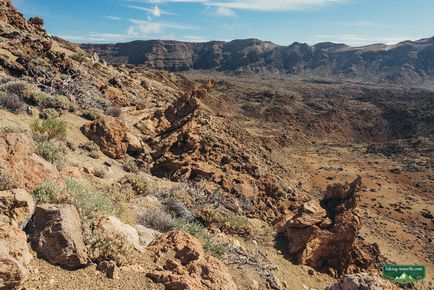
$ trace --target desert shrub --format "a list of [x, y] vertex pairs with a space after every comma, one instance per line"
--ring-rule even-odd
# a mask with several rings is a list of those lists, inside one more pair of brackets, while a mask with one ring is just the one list
[[146, 227], [154, 229], [162, 232], [166, 232], [172, 229], [173, 227], [174, 220], [170, 214], [166, 212], [163, 208], [148, 208], [140, 215], [139, 219], [139, 223]]
[[66, 136], [66, 122], [62, 121], [55, 118], [50, 118], [42, 120], [38, 119], [34, 119], [31, 124], [31, 129], [33, 133], [37, 136], [47, 140], [60, 139], [64, 139]]
[[252, 234], [252, 227], [248, 219], [244, 217], [231, 213], [222, 212], [210, 206], [205, 206], [199, 209], [195, 212], [198, 218], [202, 221], [208, 226], [218, 227], [223, 232], [231, 234], [237, 234], [243, 236], [248, 236]]
[[136, 173], [140, 171], [140, 170], [135, 160], [128, 160], [123, 166], [124, 171], [131, 173]]
[[36, 187], [36, 188], [32, 193], [37, 203], [59, 203], [62, 195], [62, 190], [57, 183], [53, 182], [44, 182], [40, 184]]
[[99, 159], [101, 157], [101, 153], [100, 155], [99, 151], [93, 151], [91, 152], [90, 152], [88, 156], [94, 159]]
[[14, 81], [16, 79], [10, 76], [0, 76], [0, 86], [4, 86], [3, 85]]
[[40, 118], [43, 119], [56, 118], [60, 117], [61, 113], [55, 109], [51, 108], [46, 108], [42, 109], [39, 115]]
[[37, 154], [42, 157], [46, 160], [50, 162], [54, 165], [59, 169], [65, 168], [64, 167], [66, 162], [64, 157], [66, 152], [65, 152], [64, 148], [61, 147], [47, 140], [43, 140], [43, 141], [36, 142], [37, 148]]
[[134, 223], [134, 218], [129, 207], [128, 203], [135, 195], [131, 187], [127, 186], [120, 185], [119, 183], [114, 183], [109, 185], [99, 185], [98, 188], [99, 191], [104, 193], [105, 196], [109, 198], [115, 207], [114, 212], [115, 215], [124, 222], [130, 224]]
[[81, 182], [73, 179], [67, 179], [65, 182], [66, 188], [66, 192], [69, 197], [71, 201], [78, 209], [82, 218], [88, 221], [103, 215], [111, 215], [115, 214], [115, 206], [111, 200], [104, 194], [89, 183], [85, 182]]
[[107, 175], [107, 171], [103, 168], [96, 168], [94, 171], [93, 175], [96, 177], [101, 178], [105, 178]]
[[22, 128], [17, 126], [11, 125], [7, 125], [9, 126], [2, 127], [0, 130], [1, 133], [21, 133], [25, 132], [25, 129]]
[[168, 212], [172, 213], [177, 218], [185, 220], [190, 221], [194, 220], [195, 217], [185, 204], [185, 203], [178, 199], [173, 197], [172, 197], [168, 199], [163, 203], [166, 208]]
[[215, 242], [213, 237], [205, 227], [201, 223], [194, 221], [189, 221], [181, 219], [177, 219], [172, 224], [172, 228], [182, 230], [198, 238], [200, 241], [205, 251], [214, 256], [219, 257], [223, 254], [225, 250], [225, 246]]
[[140, 174], [129, 174], [131, 175], [127, 175], [120, 180], [120, 183], [124, 185], [128, 185], [132, 188], [133, 192], [137, 195], [146, 195], [149, 193], [147, 180]]
[[7, 93], [1, 92], [0, 95], [0, 106], [5, 109], [11, 112], [16, 113], [21, 111], [24, 107], [24, 103], [20, 98], [19, 96], [13, 93]]
[[234, 213], [230, 213], [228, 214], [222, 214], [222, 223], [223, 221], [222, 229], [225, 230], [230, 233], [242, 235], [249, 235], [251, 232], [251, 228], [249, 220], [247, 218], [233, 214]]
[[122, 109], [123, 108], [115, 106], [117, 107], [111, 107], [107, 109], [105, 113], [106, 113], [106, 115], [114, 117], [121, 117], [122, 115]]
[[66, 96], [58, 95], [47, 95], [38, 103], [41, 107], [46, 108], [50, 108], [58, 110], [70, 110], [72, 109], [72, 105], [70, 101]]
[[71, 59], [72, 59], [80, 63], [82, 63], [86, 61], [87, 59], [85, 54], [81, 53], [74, 53], [71, 55]]
[[13, 82], [8, 82], [5, 84], [1, 86], [1, 91], [18, 96], [19, 100], [24, 100], [28, 98], [31, 94], [31, 93], [34, 89], [34, 87], [30, 84], [26, 82], [22, 81], [11, 81]]
[[86, 240], [86, 244], [88, 249], [90, 258], [96, 263], [103, 261], [114, 261], [118, 266], [122, 266], [128, 264], [134, 263], [135, 259], [136, 259], [135, 250], [133, 246], [127, 242], [124, 236], [118, 233], [108, 233], [101, 231], [95, 230], [90, 238]]
[[78, 148], [77, 144], [73, 142], [69, 141], [68, 142], [67, 140], [66, 145], [71, 151], [75, 152]]
[[2, 167], [0, 165], [0, 191], [2, 191], [12, 189], [17, 187], [17, 183], [15, 178], [13, 176], [6, 172], [6, 170]]

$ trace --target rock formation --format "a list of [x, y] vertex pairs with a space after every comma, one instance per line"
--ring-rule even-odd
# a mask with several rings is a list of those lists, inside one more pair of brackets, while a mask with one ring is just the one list
[[83, 241], [82, 231], [80, 218], [75, 207], [71, 205], [41, 205], [36, 207], [35, 214], [30, 230], [31, 240], [34, 247], [39, 257], [46, 259], [51, 264], [60, 266], [69, 269], [74, 269], [82, 267], [88, 264], [89, 260], [86, 248]]
[[27, 280], [29, 273], [28, 266], [33, 257], [27, 243], [27, 237], [21, 228], [24, 227], [34, 211], [34, 203], [32, 198], [25, 190], [14, 189], [0, 192], [0, 289], [13, 289], [18, 288], [21, 284]]
[[288, 240], [289, 253], [294, 256], [296, 262], [310, 266], [321, 272], [326, 272], [335, 276], [339, 276], [345, 273], [353, 273], [373, 267], [377, 261], [379, 253], [377, 245], [366, 245], [357, 238], [361, 225], [360, 218], [356, 210], [358, 198], [357, 194], [361, 186], [361, 178], [357, 177], [351, 184], [335, 184], [328, 186], [321, 201], [313, 200], [302, 205], [294, 216], [285, 224], [285, 234]]
[[203, 290], [207, 289], [224, 290], [236, 290], [237, 288], [228, 270], [224, 264], [214, 257], [205, 254], [199, 241], [194, 237], [184, 232], [178, 231], [173, 231], [157, 239], [149, 246], [149, 250], [153, 252], [157, 264], [162, 265], [147, 275], [154, 281], [158, 283], [162, 283], [166, 289], [178, 289]]
[[18, 183], [18, 187], [32, 190], [41, 183], [47, 180], [57, 181], [61, 182], [60, 174], [56, 167], [41, 157], [35, 154], [36, 147], [31, 137], [23, 133], [6, 133], [0, 139], [0, 166], [2, 167], [15, 177]]
[[134, 247], [137, 251], [141, 252], [143, 251], [143, 247], [140, 242], [140, 238], [138, 233], [136, 229], [129, 225], [125, 224], [115, 217], [111, 216], [110, 217], [106, 217], [100, 220], [96, 227], [98, 230], [103, 232], [108, 235], [117, 235], [121, 237], [129, 244]]
[[24, 190], [20, 189], [13, 189], [9, 190], [0, 192], [0, 216], [4, 216], [9, 218], [10, 224], [15, 225], [22, 229], [26, 226], [31, 217], [32, 217], [35, 210], [35, 203], [32, 196]]
[[112, 158], [119, 159], [125, 157], [128, 148], [127, 137], [128, 129], [122, 121], [116, 118], [112, 117], [103, 117], [83, 126], [81, 129], [84, 135], [94, 142], [99, 145], [102, 152], [108, 156]]
[[411, 86], [433, 78], [433, 65], [430, 60], [434, 47], [434, 37], [415, 41], [407, 41], [391, 46], [380, 44], [369, 45], [365, 47], [350, 47], [343, 44], [327, 43], [321, 43], [311, 46], [304, 43], [294, 43], [288, 46], [280, 46], [270, 42], [253, 39], [236, 40], [229, 42], [214, 41], [205, 43], [189, 43], [174, 41], [161, 41], [157, 40], [112, 44], [85, 44], [81, 47], [91, 52], [96, 51], [102, 58], [112, 63], [137, 64], [143, 64], [149, 67], [172, 71], [205, 70], [222, 71], [235, 74], [270, 73], [280, 72], [290, 75], [300, 75], [314, 78], [347, 79], [372, 83], [395, 84]]

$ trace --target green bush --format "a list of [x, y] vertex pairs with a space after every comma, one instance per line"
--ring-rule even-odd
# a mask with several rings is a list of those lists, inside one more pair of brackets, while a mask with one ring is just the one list
[[12, 175], [8, 174], [4, 168], [0, 166], [0, 191], [8, 190], [14, 188], [16, 188], [17, 184], [17, 183], [15, 179]]
[[37, 136], [47, 140], [60, 139], [64, 139], [66, 136], [66, 122], [62, 121], [55, 118], [49, 118], [44, 120], [38, 119], [34, 119], [30, 126], [33, 133]]
[[54, 165], [59, 169], [65, 168], [64, 167], [66, 162], [64, 157], [66, 153], [64, 149], [53, 143], [51, 141], [43, 140], [44, 141], [36, 142], [37, 146], [37, 154], [42, 157], [46, 160], [50, 162]]
[[59, 202], [61, 197], [62, 197], [62, 190], [57, 183], [53, 182], [44, 182], [40, 184], [39, 184], [35, 190], [32, 193], [37, 203], [57, 203]]
[[115, 206], [110, 198], [105, 195], [90, 184], [86, 182], [82, 182], [72, 179], [67, 179], [65, 182], [66, 188], [66, 192], [74, 205], [77, 207], [83, 219], [91, 220], [100, 216], [109, 215], [115, 214]]

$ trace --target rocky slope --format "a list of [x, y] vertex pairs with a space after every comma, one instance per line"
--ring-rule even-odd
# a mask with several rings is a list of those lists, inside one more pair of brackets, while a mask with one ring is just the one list
[[343, 44], [327, 43], [321, 43], [311, 46], [299, 42], [288, 46], [281, 46], [268, 42], [255, 39], [237, 40], [226, 42], [188, 43], [173, 41], [136, 41], [127, 43], [109, 44], [82, 44], [82, 48], [90, 52], [96, 51], [104, 59], [111, 63], [118, 64], [140, 64], [153, 68], [176, 72], [192, 70], [210, 70], [238, 74], [264, 73], [269, 74], [285, 74], [307, 78], [348, 80], [376, 84], [392, 84], [406, 86], [414, 86], [428, 81], [432, 81], [434, 76], [434, 37], [415, 41], [407, 41], [392, 45], [375, 44], [363, 47], [350, 47]]
[[[378, 277], [379, 266], [386, 262], [402, 262], [403, 256], [413, 263], [428, 263], [429, 270], [433, 258], [432, 233], [432, 144], [432, 92], [421, 90], [388, 89], [350, 84], [291, 82], [275, 79], [229, 78], [211, 79], [205, 74], [184, 76], [137, 66], [110, 66], [96, 54], [88, 54], [75, 45], [47, 34], [40, 18], [24, 19], [8, 0], [2, 0], [0, 8], [0, 232], [0, 289], [138, 289], [137, 285], [147, 289], [316, 289], [356, 287], [396, 288]], [[416, 285], [417, 289], [429, 289], [426, 282]], [[408, 244], [417, 247], [417, 251], [410, 251]], [[340, 253], [332, 251], [338, 242]], [[410, 205], [404, 205], [404, 199], [412, 200]], [[393, 231], [378, 224], [387, 223]]]

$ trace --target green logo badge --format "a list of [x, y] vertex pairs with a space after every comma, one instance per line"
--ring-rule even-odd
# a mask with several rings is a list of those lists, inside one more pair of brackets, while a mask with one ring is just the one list
[[397, 284], [404, 285], [410, 284], [422, 280], [426, 277], [426, 267], [423, 265], [383, 265], [383, 278], [391, 281]]

